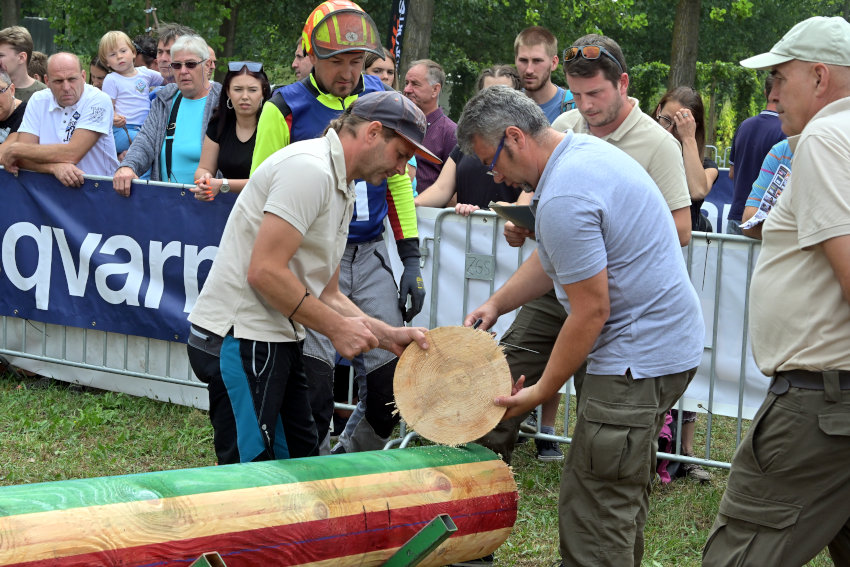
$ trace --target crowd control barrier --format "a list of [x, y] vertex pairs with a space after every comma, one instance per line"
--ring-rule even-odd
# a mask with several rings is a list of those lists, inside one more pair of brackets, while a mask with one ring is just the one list
[[[0, 169], [0, 183], [8, 204], [0, 226], [0, 354], [15, 366], [59, 380], [207, 409], [206, 387], [195, 378], [185, 356], [186, 317], [210, 268], [234, 195], [208, 203], [198, 202], [184, 185], [135, 183], [130, 198], [117, 196], [109, 179], [91, 177], [80, 189], [65, 188], [51, 176], [25, 172], [16, 177]], [[746, 330], [748, 292], [760, 242], [743, 237], [712, 233], [696, 233], [683, 253], [702, 304], [706, 328], [705, 352], [698, 374], [680, 403], [680, 408], [706, 413], [709, 429], [715, 415], [737, 418], [737, 440], [763, 398], [768, 382], [752, 361]], [[533, 242], [521, 248], [509, 247], [502, 236], [503, 222], [491, 211], [478, 211], [466, 218], [449, 209], [418, 209], [422, 272], [428, 294], [423, 311], [412, 322], [427, 327], [461, 324], [465, 316], [504, 283], [533, 249]], [[720, 199], [705, 208], [715, 226], [723, 229], [723, 213], [729, 206]], [[711, 429], [700, 463], [716, 466], [729, 465], [712, 459]], [[494, 329], [499, 335], [507, 329], [513, 317], [504, 315]], [[400, 273], [401, 265], [390, 244], [393, 267]], [[406, 445], [409, 436], [392, 441], [391, 446]], [[569, 437], [551, 437], [568, 443]]]

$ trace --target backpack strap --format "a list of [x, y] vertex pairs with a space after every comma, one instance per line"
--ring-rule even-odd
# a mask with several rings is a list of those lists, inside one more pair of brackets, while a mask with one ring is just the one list
[[182, 93], [178, 93], [177, 97], [172, 107], [166, 131], [165, 144], [166, 174], [167, 172], [166, 181], [170, 182], [172, 177], [172, 151], [174, 136], [176, 129], [176, 120], [181, 100], [182, 100]]
[[571, 92], [569, 89], [565, 89], [564, 94], [564, 98], [561, 104], [560, 109], [560, 113], [566, 112], [575, 108], [576, 104], [573, 97]]
[[280, 92], [276, 91], [269, 100], [269, 102], [275, 105], [278, 109], [283, 117], [285, 118], [292, 113], [291, 109]]

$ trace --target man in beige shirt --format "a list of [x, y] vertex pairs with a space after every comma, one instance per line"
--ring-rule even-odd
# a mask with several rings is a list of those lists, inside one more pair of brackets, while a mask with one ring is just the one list
[[231, 211], [214, 264], [189, 319], [192, 324], [188, 349], [190, 361], [197, 376], [209, 385], [210, 414], [219, 464], [317, 455], [319, 441], [311, 410], [301, 351], [306, 327], [326, 335], [340, 354], [348, 359], [374, 348], [384, 348], [398, 355], [413, 339], [425, 349], [424, 328], [393, 327], [366, 315], [338, 290], [338, 270], [355, 201], [354, 179], [378, 184], [391, 175], [404, 173], [409, 157], [428, 153], [421, 144], [426, 129], [425, 117], [412, 102], [393, 90], [364, 95], [331, 124], [324, 137], [293, 144], [269, 156], [255, 172]]
[[703, 566], [751, 565], [796, 566], [808, 563], [827, 545], [835, 565], [850, 565], [850, 404], [850, 199], [846, 178], [850, 163], [850, 23], [841, 18], [814, 17], [797, 24], [768, 52], [740, 62], [747, 68], [770, 69], [775, 78], [773, 92], [782, 126], [793, 152], [791, 180], [764, 223], [762, 248], [752, 279], [749, 317], [754, 357], [762, 373], [773, 377], [769, 391], [732, 462], [731, 472], [715, 523], [703, 553]]

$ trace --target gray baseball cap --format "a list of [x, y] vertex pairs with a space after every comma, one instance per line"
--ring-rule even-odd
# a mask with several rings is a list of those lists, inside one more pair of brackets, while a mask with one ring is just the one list
[[370, 121], [377, 121], [417, 147], [416, 155], [438, 165], [443, 161], [422, 145], [427, 127], [425, 115], [410, 99], [395, 91], [379, 91], [360, 96], [354, 103], [351, 110], [353, 114]]
[[741, 61], [742, 66], [755, 69], [766, 69], [793, 60], [822, 63], [840, 66], [850, 66], [850, 24], [843, 17], [828, 17], [816, 16], [800, 22], [784, 35], [782, 39], [773, 46], [770, 51]]

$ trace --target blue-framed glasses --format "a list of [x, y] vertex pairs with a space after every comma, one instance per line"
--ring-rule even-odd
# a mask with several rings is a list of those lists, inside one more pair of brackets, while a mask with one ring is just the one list
[[506, 137], [506, 131], [502, 137], [498, 145], [495, 153], [490, 165], [488, 166], [486, 174], [493, 176], [497, 173], [494, 169], [496, 165], [499, 158], [501, 152], [503, 148]]

